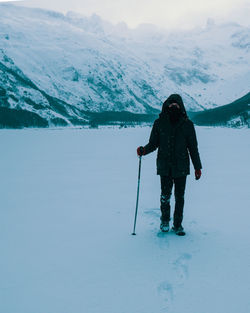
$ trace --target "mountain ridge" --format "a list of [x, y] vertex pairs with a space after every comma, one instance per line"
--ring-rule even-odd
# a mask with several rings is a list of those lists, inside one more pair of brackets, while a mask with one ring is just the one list
[[[224, 44], [228, 44], [231, 50], [224, 56], [225, 61], [221, 60], [222, 45], [218, 43], [211, 48], [212, 36], [218, 30], [223, 34], [223, 28], [212, 25], [203, 30], [202, 35], [199, 31], [172, 33], [159, 33], [157, 29], [145, 32], [142, 27], [133, 32], [122, 25], [114, 27], [96, 15], [91, 19], [70, 13], [66, 14], [40, 9], [32, 9], [6, 4], [0, 4], [1, 11], [0, 22], [0, 37], [1, 41], [0, 52], [1, 71], [0, 86], [6, 93], [5, 99], [0, 105], [10, 108], [27, 110], [36, 113], [47, 120], [49, 125], [54, 125], [53, 120], [68, 125], [77, 123], [84, 124], [89, 122], [89, 112], [126, 111], [136, 114], [154, 114], [159, 111], [164, 100], [171, 93], [180, 93], [189, 111], [197, 111], [223, 104], [243, 95], [249, 91], [248, 80], [250, 73], [246, 70], [249, 60], [250, 34], [249, 29], [236, 25], [227, 25], [227, 35]], [[229, 54], [236, 53], [236, 57]], [[219, 59], [214, 56], [219, 54]], [[208, 94], [210, 98], [206, 100]]]
[[250, 91], [249, 93], [240, 98], [235, 100], [231, 103], [215, 108], [193, 113], [192, 116], [193, 121], [198, 125], [207, 126], [224, 126], [239, 127], [246, 126], [250, 129]]

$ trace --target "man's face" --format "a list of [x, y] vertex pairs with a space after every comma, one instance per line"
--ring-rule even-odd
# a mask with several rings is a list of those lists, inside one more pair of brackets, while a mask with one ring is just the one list
[[176, 108], [180, 109], [180, 105], [177, 103], [172, 103], [168, 106], [171, 108], [172, 107], [178, 107]]

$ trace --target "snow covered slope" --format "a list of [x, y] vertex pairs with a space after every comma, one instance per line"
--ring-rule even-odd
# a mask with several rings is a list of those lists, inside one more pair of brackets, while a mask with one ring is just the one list
[[250, 131], [244, 130], [196, 127], [203, 167], [201, 180], [195, 182], [193, 169], [187, 183], [184, 223], [187, 235], [181, 238], [171, 233], [162, 236], [159, 232], [159, 216], [160, 185], [155, 166], [156, 153], [143, 157], [139, 207], [137, 225], [137, 236], [131, 236], [135, 207], [137, 183], [138, 160], [136, 153], [136, 146], [146, 143], [150, 132], [150, 128], [142, 128], [122, 130], [113, 129], [93, 130], [0, 130], [1, 153], [0, 172], [1, 205], [0, 216], [0, 312], [9, 313], [159, 313], [245, 313], [250, 312], [250, 233], [249, 224], [250, 212], [249, 177]]
[[179, 86], [183, 92], [186, 92], [197, 100], [201, 104], [208, 108], [229, 103], [247, 94], [250, 90], [250, 28], [231, 23], [218, 25], [209, 22], [203, 29], [198, 28], [191, 31], [176, 32], [163, 35], [155, 31], [148, 39], [137, 44], [139, 54], [143, 54], [152, 67], [157, 68], [159, 75]]
[[192, 119], [195, 124], [200, 125], [213, 126], [217, 125], [224, 126], [239, 127], [246, 126], [250, 128], [250, 92], [244, 96], [229, 104], [215, 108], [198, 112], [192, 113]]
[[[116, 46], [103, 34], [93, 33], [71, 23], [71, 19], [61, 14], [37, 9], [29, 9], [6, 5], [1, 5], [0, 27], [1, 31], [1, 45], [2, 53], [12, 60], [16, 67], [22, 71], [25, 75], [41, 89], [50, 95], [66, 102], [79, 109], [95, 111], [124, 110], [140, 113], [151, 112], [161, 104], [161, 95], [158, 85], [159, 79], [153, 69], [124, 45]], [[197, 108], [201, 107], [191, 99], [189, 103]], [[165, 84], [165, 93], [170, 94], [170, 88]]]
[[[20, 7], [8, 4], [0, 4], [0, 86], [6, 96], [4, 105], [13, 108], [21, 108], [38, 114], [52, 125], [57, 123], [62, 125], [87, 122], [86, 111], [98, 112], [105, 111], [127, 111], [135, 113], [155, 113], [169, 94], [175, 92], [179, 93], [183, 96], [188, 110], [193, 111], [228, 103], [249, 92], [250, 67], [250, 30], [235, 24], [217, 25], [210, 22], [204, 29], [196, 29], [192, 31], [171, 33], [149, 26], [143, 25], [134, 30], [128, 29], [125, 24], [112, 25], [95, 15], [89, 18], [83, 17], [71, 12], [66, 15], [50, 11]], [[49, 101], [47, 97], [52, 97], [53, 101]], [[50, 105], [54, 100], [55, 105]]]

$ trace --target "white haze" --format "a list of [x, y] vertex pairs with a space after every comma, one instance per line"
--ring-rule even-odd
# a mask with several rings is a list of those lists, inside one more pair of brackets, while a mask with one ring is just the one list
[[26, 1], [18, 1], [20, 5], [45, 8], [63, 12], [71, 11], [75, 11], [84, 15], [89, 16], [95, 13], [105, 19], [113, 23], [117, 23], [124, 21], [128, 26], [133, 28], [143, 23], [147, 23], [156, 25], [160, 27], [171, 29], [188, 29], [199, 26], [205, 25], [208, 18], [212, 18], [219, 22], [224, 22], [231, 21], [236, 22], [242, 25], [249, 25], [249, 19], [250, 5], [249, 1], [243, 0], [213, 0], [207, 1], [191, 0], [193, 1], [179, 0], [174, 1], [166, 0], [115, 0], [62, 0], [28, 0]]

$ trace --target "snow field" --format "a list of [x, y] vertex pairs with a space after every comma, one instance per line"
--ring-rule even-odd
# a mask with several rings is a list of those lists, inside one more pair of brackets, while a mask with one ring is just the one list
[[250, 261], [249, 210], [250, 206], [249, 179], [250, 132], [246, 129], [239, 130], [219, 128], [196, 128], [203, 167], [201, 180], [195, 181], [192, 167], [187, 182], [184, 223], [187, 236], [180, 238], [171, 233], [163, 234], [159, 232], [159, 207], [160, 187], [159, 178], [156, 174], [155, 153], [143, 157], [140, 195], [136, 236], [131, 236], [135, 209], [138, 167], [136, 147], [147, 143], [151, 128], [116, 129], [108, 128], [98, 130], [78, 129], [50, 130], [0, 130], [1, 152], [0, 171], [1, 175], [0, 244], [0, 312], [11, 313], [101, 313], [156, 313], [161, 312], [184, 313], [245, 313], [250, 311]]

